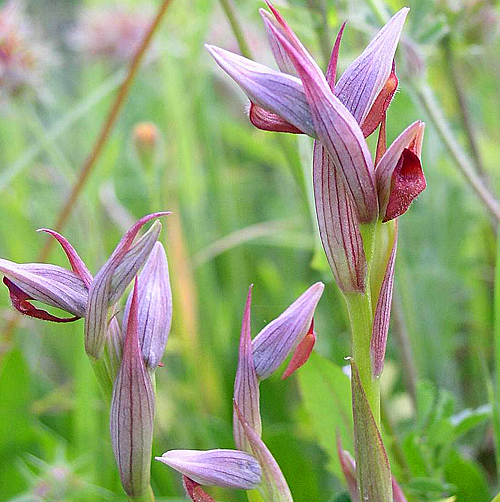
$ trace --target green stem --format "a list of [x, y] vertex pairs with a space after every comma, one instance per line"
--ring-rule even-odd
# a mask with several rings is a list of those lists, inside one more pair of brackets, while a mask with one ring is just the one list
[[493, 407], [493, 419], [494, 431], [495, 447], [496, 463], [498, 476], [500, 477], [500, 232], [497, 242], [497, 253], [495, 271], [494, 298], [494, 349], [495, 369], [496, 375], [492, 401]]
[[373, 379], [371, 362], [370, 347], [373, 319], [370, 294], [368, 290], [364, 294], [354, 293], [346, 295], [347, 304], [351, 327], [353, 357], [358, 369], [362, 385], [374, 416], [377, 424], [380, 428], [380, 388], [378, 379]]
[[137, 497], [132, 497], [128, 496], [127, 499], [128, 500], [132, 502], [155, 502], [155, 497], [152, 489], [150, 485], [147, 490], [141, 496]]
[[237, 41], [241, 54], [247, 58], [251, 59], [251, 51], [248, 44], [242, 28], [240, 23], [236, 15], [236, 12], [232, 0], [219, 0], [222, 7], [231, 26], [234, 35]]

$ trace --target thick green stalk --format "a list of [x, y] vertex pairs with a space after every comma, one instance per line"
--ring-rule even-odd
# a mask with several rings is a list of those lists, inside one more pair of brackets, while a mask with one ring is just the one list
[[372, 370], [370, 348], [373, 320], [370, 293], [368, 291], [363, 294], [357, 293], [346, 295], [347, 304], [351, 327], [353, 357], [358, 369], [362, 385], [375, 418], [376, 423], [380, 428], [380, 388], [378, 379], [372, 378]]
[[155, 502], [155, 498], [151, 486], [149, 486], [147, 490], [139, 497], [132, 497], [128, 496], [127, 499], [132, 502]]
[[377, 424], [380, 428], [380, 388], [378, 379], [372, 379], [372, 370], [370, 348], [373, 324], [373, 308], [371, 295], [370, 280], [373, 259], [376, 250], [378, 231], [380, 224], [378, 221], [372, 224], [365, 224], [361, 226], [361, 230], [367, 266], [366, 289], [364, 293], [353, 293], [345, 295], [350, 319], [353, 357], [358, 369], [363, 387]]

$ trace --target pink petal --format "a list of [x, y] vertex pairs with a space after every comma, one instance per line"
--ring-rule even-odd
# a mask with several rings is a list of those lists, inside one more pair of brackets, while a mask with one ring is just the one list
[[93, 279], [92, 275], [87, 268], [85, 264], [76, 251], [66, 238], [57, 232], [53, 230], [45, 228], [42, 228], [37, 231], [45, 232], [49, 234], [55, 238], [59, 242], [65, 253], [70, 263], [72, 269], [83, 281], [87, 287], [89, 287]]
[[53, 315], [44, 310], [39, 309], [33, 306], [28, 300], [34, 300], [20, 288], [6, 277], [3, 277], [3, 282], [8, 288], [10, 297], [12, 304], [16, 310], [25, 315], [43, 320], [62, 323], [69, 322], [73, 322], [81, 318], [80, 317], [62, 318]]
[[382, 221], [386, 222], [395, 218], [405, 213], [414, 199], [426, 188], [426, 182], [419, 157], [409, 149], [405, 149], [396, 167], [393, 172], [390, 192], [387, 207]]
[[268, 111], [261, 107], [251, 102], [249, 112], [249, 118], [252, 124], [259, 129], [268, 131], [292, 133], [297, 134], [303, 134], [303, 132], [276, 114]]
[[[253, 358], [250, 321], [251, 315], [251, 300], [252, 286], [250, 286], [247, 297], [241, 331], [238, 366], [235, 379], [234, 390], [234, 400], [238, 403], [240, 411], [255, 432], [260, 436], [262, 427], [261, 423], [259, 399], [259, 384]], [[240, 421], [234, 410], [233, 415], [233, 434], [236, 445], [238, 449], [248, 451], [249, 447], [248, 441]]]

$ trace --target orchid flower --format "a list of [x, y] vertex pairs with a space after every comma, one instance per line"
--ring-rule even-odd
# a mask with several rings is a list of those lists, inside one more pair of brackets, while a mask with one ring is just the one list
[[[110, 428], [113, 448], [124, 490], [130, 497], [139, 497], [148, 490], [150, 481], [150, 467], [155, 406], [155, 397], [152, 375], [160, 363], [170, 330], [172, 315], [172, 303], [167, 260], [163, 246], [158, 241], [161, 225], [157, 220], [146, 233], [134, 243], [139, 230], [150, 220], [169, 213], [162, 212], [147, 215], [134, 224], [121, 240], [109, 259], [94, 278], [76, 251], [64, 237], [53, 230], [43, 229], [59, 242], [67, 256], [72, 270], [48, 264], [17, 264], [0, 258], [0, 272], [5, 274], [3, 281], [8, 286], [13, 306], [22, 313], [40, 319], [56, 322], [69, 322], [85, 317], [85, 346], [104, 395], [111, 401]], [[116, 317], [116, 304], [134, 277], [135, 283], [126, 305], [122, 324]], [[36, 300], [68, 312], [73, 317], [61, 318], [34, 306], [30, 300]]]
[[[320, 237], [331, 269], [339, 287], [345, 295], [371, 294], [375, 320], [371, 346], [373, 375], [378, 376], [382, 371], [392, 297], [392, 282], [397, 238], [397, 218], [406, 211], [411, 203], [426, 185], [420, 161], [424, 124], [418, 120], [407, 127], [387, 149], [385, 142], [385, 123], [387, 111], [398, 85], [394, 61], [395, 52], [409, 8], [403, 8], [392, 17], [336, 82], [336, 72], [341, 38], [346, 24], [341, 29], [334, 45], [326, 76], [277, 10], [268, 2], [271, 13], [261, 9], [267, 35], [280, 72], [215, 46], [206, 45], [217, 63], [242, 89], [250, 100], [250, 120], [258, 128], [273, 131], [307, 134], [315, 139], [313, 154], [313, 186]], [[375, 160], [371, 156], [365, 139], [380, 125], [380, 134]], [[378, 245], [374, 256], [371, 236], [378, 230]]]

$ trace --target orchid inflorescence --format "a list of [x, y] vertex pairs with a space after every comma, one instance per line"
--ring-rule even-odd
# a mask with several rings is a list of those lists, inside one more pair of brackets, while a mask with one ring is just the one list
[[[404, 501], [404, 495], [392, 475], [380, 432], [378, 377], [382, 374], [389, 324], [397, 240], [397, 220], [426, 186], [420, 162], [424, 125], [420, 120], [408, 126], [387, 148], [386, 143], [386, 116], [398, 84], [393, 58], [409, 8], [400, 9], [388, 22], [337, 81], [337, 62], [345, 23], [339, 31], [325, 75], [280, 14], [269, 2], [270, 11], [260, 10], [279, 72], [215, 46], [206, 46], [220, 67], [236, 81], [250, 99], [249, 116], [253, 125], [264, 130], [308, 135], [313, 138], [313, 186], [320, 237], [334, 278], [347, 303], [351, 323], [353, 355], [350, 359], [356, 461], [338, 440], [338, 454], [352, 500], [369, 500], [375, 502]], [[99, 272], [94, 277], [68, 241], [54, 230], [42, 229], [58, 240], [70, 261], [71, 270], [44, 263], [17, 264], [0, 258], [0, 268], [15, 308], [28, 316], [55, 322], [85, 321], [85, 347], [105, 396], [111, 404], [110, 423], [112, 443], [124, 490], [134, 499], [150, 491], [150, 466], [155, 408], [154, 374], [165, 349], [172, 318], [172, 302], [165, 251], [158, 239], [161, 226], [158, 220], [134, 245], [134, 240], [144, 223], [169, 213], [148, 214], [130, 228]], [[325, 286], [320, 281], [308, 288], [296, 301], [252, 339], [250, 317], [252, 286], [248, 293], [243, 316], [233, 400], [233, 438], [237, 449], [171, 450], [156, 459], [181, 473], [188, 498], [200, 502], [214, 501], [203, 489], [204, 485], [258, 491], [265, 502], [293, 502], [292, 495], [281, 470], [262, 439], [259, 383], [272, 375], [291, 353], [292, 357], [282, 377], [288, 377], [307, 361], [316, 341], [313, 315]], [[32, 305], [32, 299], [67, 312], [72, 317], [60, 317]], [[128, 297], [120, 324], [118, 302], [131, 282], [135, 284]], [[379, 127], [379, 137], [373, 158], [365, 139]]]
[[[172, 303], [167, 260], [163, 246], [158, 240], [161, 228], [160, 221], [155, 221], [149, 230], [134, 243], [139, 231], [148, 221], [169, 214], [162, 212], [147, 215], [134, 224], [124, 236], [108, 260], [94, 277], [71, 244], [61, 235], [53, 230], [41, 229], [55, 238], [61, 245], [70, 263], [71, 270], [54, 265], [41, 263], [18, 264], [0, 258], [0, 271], [9, 290], [13, 306], [25, 315], [53, 322], [70, 322], [85, 318], [85, 349], [93, 364], [101, 389], [111, 405], [110, 424], [112, 443], [123, 486], [129, 496], [139, 496], [147, 490], [149, 483], [155, 400], [152, 379], [163, 355], [170, 329], [172, 316]], [[125, 306], [122, 323], [117, 320], [118, 302], [133, 279], [134, 285]], [[62, 318], [34, 306], [33, 300], [61, 309], [73, 316]]]

